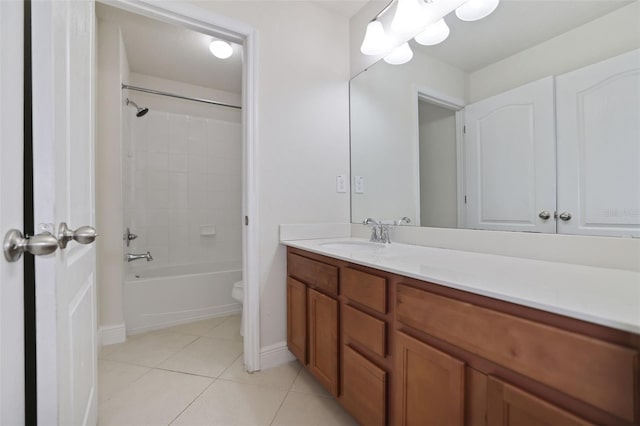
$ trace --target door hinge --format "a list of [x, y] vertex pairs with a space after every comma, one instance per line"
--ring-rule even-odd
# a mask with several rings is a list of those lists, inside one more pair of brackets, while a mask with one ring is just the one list
[[463, 134], [466, 134], [466, 125], [464, 125], [463, 128]]
[[248, 216], [245, 216], [244, 219], [245, 226], [248, 226], [249, 222], [249, 220]]
[[464, 203], [467, 204], [467, 197], [465, 194], [464, 199]]

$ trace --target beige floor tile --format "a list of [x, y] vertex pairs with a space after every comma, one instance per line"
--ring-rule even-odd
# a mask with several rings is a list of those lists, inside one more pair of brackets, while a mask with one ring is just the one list
[[199, 336], [204, 336], [214, 328], [219, 325], [223, 323], [228, 317], [218, 317], [199, 321], [183, 324], [165, 329], [167, 331], [184, 334]]
[[173, 354], [179, 351], [197, 339], [197, 337], [188, 335], [167, 332], [163, 330], [160, 332], [154, 332], [128, 338], [127, 342], [107, 346], [102, 349], [100, 354], [100, 358], [109, 360], [134, 364], [153, 368]]
[[213, 379], [159, 370], [152, 370], [147, 374], [121, 392], [99, 406], [99, 426], [106, 426], [113, 425], [122, 426], [167, 425], [181, 413], [186, 407], [212, 383]]
[[98, 396], [99, 402], [103, 402], [109, 399], [116, 393], [121, 391], [151, 370], [146, 367], [144, 367], [105, 360], [98, 360]]
[[353, 418], [343, 409], [334, 398], [316, 395], [299, 393], [290, 391], [271, 425], [277, 426], [341, 426], [343, 425], [356, 426], [357, 424]]
[[226, 318], [226, 320], [221, 324], [213, 328], [213, 329], [206, 333], [206, 336], [211, 337], [228, 339], [233, 340], [242, 341], [242, 337], [240, 334], [240, 325], [241, 319], [240, 315], [234, 315]]
[[283, 365], [265, 370], [252, 373], [247, 373], [244, 367], [244, 361], [243, 356], [239, 356], [236, 360], [219, 378], [236, 382], [260, 385], [267, 386], [279, 389], [288, 390], [296, 378], [301, 367], [299, 363], [294, 361]]
[[292, 385], [291, 390], [297, 392], [301, 393], [318, 395], [323, 396], [330, 396], [329, 392], [305, 369], [301, 369], [300, 373]]
[[286, 391], [254, 385], [237, 383], [219, 379], [214, 383], [176, 419], [172, 426], [185, 425], [193, 426], [200, 425], [246, 425], [257, 426], [270, 424], [286, 395]]
[[243, 351], [243, 345], [242, 341], [237, 341], [205, 337], [201, 337], [194, 342], [180, 351], [171, 356], [159, 365], [158, 368], [200, 375], [210, 377], [217, 377], [234, 362]]

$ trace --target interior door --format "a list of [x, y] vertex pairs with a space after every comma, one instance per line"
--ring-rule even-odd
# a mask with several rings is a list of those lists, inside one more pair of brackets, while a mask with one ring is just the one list
[[640, 237], [640, 147], [640, 49], [610, 59], [557, 77], [558, 151], [558, 233], [612, 236], [631, 236]]
[[465, 107], [465, 193], [466, 197], [465, 228], [556, 233], [554, 214], [556, 203], [554, 77], [547, 77]]
[[[95, 224], [94, 165], [94, 86], [95, 24], [94, 1], [72, 1], [32, 2], [33, 55], [34, 199], [35, 221], [40, 230], [48, 230], [57, 235], [62, 221], [74, 228]], [[39, 257], [36, 261], [38, 404], [38, 419], [40, 424], [63, 425], [97, 424], [97, 373], [95, 245], [71, 241], [66, 248], [58, 250], [53, 256]]]
[[[14, 2], [0, 1], [0, 207], [0, 229], [2, 238], [9, 229], [23, 230], [23, 169], [22, 165], [23, 155], [23, 2]], [[23, 301], [23, 261], [10, 262], [0, 255], [0, 425], [19, 425], [25, 423], [24, 354]]]

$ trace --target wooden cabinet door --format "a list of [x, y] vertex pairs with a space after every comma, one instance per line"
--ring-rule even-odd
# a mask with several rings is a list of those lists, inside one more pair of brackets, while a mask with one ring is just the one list
[[398, 331], [395, 335], [395, 367], [394, 371], [395, 379], [395, 424], [402, 425], [441, 425], [454, 426], [463, 424], [465, 400], [464, 384], [465, 366], [463, 362]]
[[487, 381], [487, 424], [493, 426], [534, 426], [553, 425], [574, 426], [591, 424], [561, 409], [518, 388], [501, 381], [493, 377], [489, 377]]
[[307, 365], [307, 290], [306, 285], [288, 276], [287, 283], [287, 343], [289, 349], [303, 365]]
[[342, 403], [347, 410], [362, 426], [386, 426], [387, 382], [387, 373], [350, 347], [345, 345], [343, 349], [342, 390]]
[[324, 387], [334, 396], [338, 396], [338, 301], [314, 290], [308, 288], [309, 336], [309, 370]]

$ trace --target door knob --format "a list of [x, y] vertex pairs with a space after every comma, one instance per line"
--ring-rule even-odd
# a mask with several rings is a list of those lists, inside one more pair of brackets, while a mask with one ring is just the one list
[[571, 218], [572, 217], [570, 213], [568, 212], [563, 212], [558, 216], [561, 220], [565, 221], [569, 221]]
[[89, 244], [95, 241], [95, 239], [98, 235], [93, 227], [89, 226], [84, 226], [79, 228], [74, 231], [68, 228], [67, 224], [63, 222], [59, 225], [58, 236], [58, 243], [61, 249], [65, 249], [69, 241], [74, 240], [81, 244]]
[[539, 218], [546, 220], [550, 219], [551, 215], [551, 213], [547, 211], [543, 211], [538, 214]]
[[17, 262], [25, 251], [37, 256], [50, 254], [56, 251], [58, 247], [58, 242], [55, 236], [48, 232], [44, 232], [31, 237], [25, 237], [22, 232], [16, 229], [11, 229], [6, 235], [3, 243], [3, 247], [5, 258], [10, 262]]

